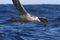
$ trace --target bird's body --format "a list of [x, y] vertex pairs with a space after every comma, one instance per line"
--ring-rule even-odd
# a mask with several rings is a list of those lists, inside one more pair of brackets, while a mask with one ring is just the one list
[[25, 15], [21, 15], [11, 19], [13, 21], [25, 22], [36, 21], [37, 19], [40, 23], [40, 19], [39, 21], [38, 17], [34, 16], [32, 16], [29, 14], [23, 14]]
[[18, 11], [19, 15], [17, 17], [9, 19], [12, 21], [17, 22], [15, 21], [21, 22], [25, 22], [36, 21], [40, 22], [41, 21], [45, 24], [43, 25], [47, 25], [47, 19], [42, 17], [33, 16], [28, 13], [24, 8], [19, 1], [20, 0], [12, 0], [12, 1], [14, 5]]

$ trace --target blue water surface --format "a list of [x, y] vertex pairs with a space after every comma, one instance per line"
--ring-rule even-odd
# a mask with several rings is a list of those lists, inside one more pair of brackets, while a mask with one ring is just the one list
[[[40, 22], [32, 22], [24, 23], [16, 22], [12, 22], [6, 21], [12, 18], [13, 17], [19, 16], [18, 15], [18, 13], [16, 9], [13, 5], [9, 4], [5, 4], [7, 5], [0, 5], [0, 40], [60, 40], [60, 5], [24, 5], [25, 9], [31, 14], [35, 16], [39, 16], [46, 17], [48, 20], [48, 24], [45, 28], [42, 22], [38, 23]], [[5, 22], [5, 23], [4, 24], [4, 22]]]

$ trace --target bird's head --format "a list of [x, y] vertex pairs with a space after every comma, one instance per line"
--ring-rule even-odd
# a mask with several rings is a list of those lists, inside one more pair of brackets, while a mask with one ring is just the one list
[[47, 18], [43, 17], [37, 17], [39, 18], [42, 23], [43, 21], [44, 26], [47, 26], [48, 22]]
[[34, 19], [33, 20], [40, 22], [40, 21], [44, 23], [44, 26], [47, 26], [48, 22], [48, 21], [45, 17], [41, 17], [33, 16]]

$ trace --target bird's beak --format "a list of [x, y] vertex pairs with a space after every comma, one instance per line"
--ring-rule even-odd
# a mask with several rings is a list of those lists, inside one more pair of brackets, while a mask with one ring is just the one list
[[44, 26], [47, 26], [48, 22], [46, 18], [44, 17], [37, 17], [41, 20], [40, 21], [44, 23]]

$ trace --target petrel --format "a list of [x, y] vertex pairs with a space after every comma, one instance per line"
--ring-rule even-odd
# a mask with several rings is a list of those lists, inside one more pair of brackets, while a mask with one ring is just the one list
[[22, 22], [27, 22], [34, 21], [41, 22], [39, 21], [43, 22], [45, 26], [49, 23], [48, 22], [46, 18], [44, 17], [42, 17], [34, 16], [28, 13], [22, 5], [19, 0], [12, 0], [13, 4], [17, 10], [18, 12], [18, 16], [10, 19], [12, 20], [10, 21], [17, 22], [15, 21]]

